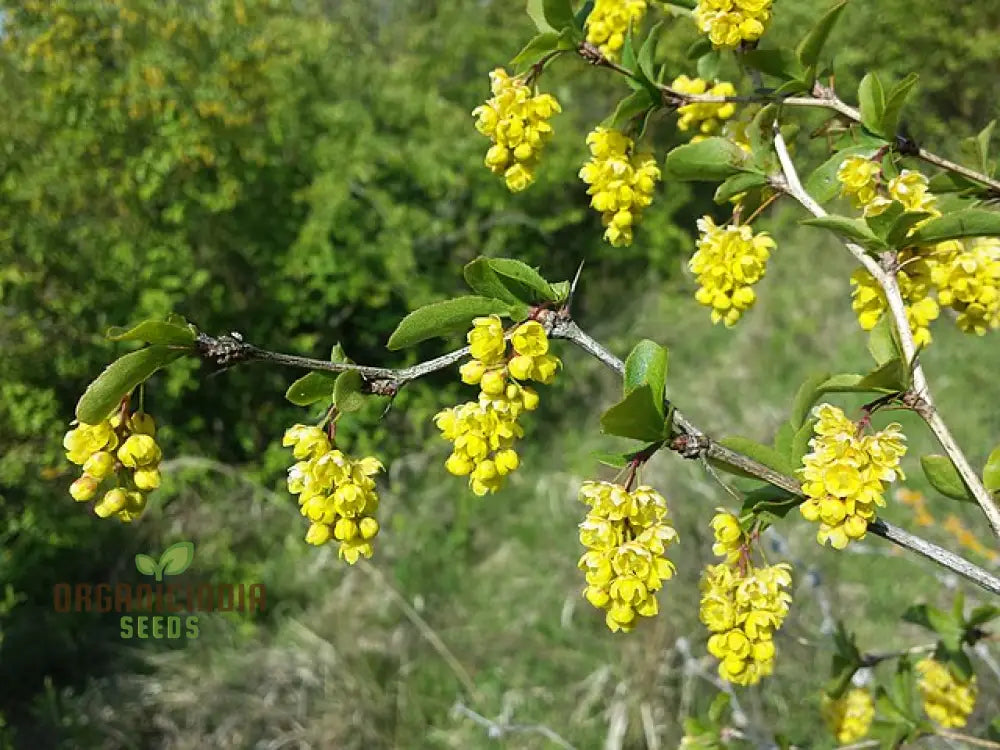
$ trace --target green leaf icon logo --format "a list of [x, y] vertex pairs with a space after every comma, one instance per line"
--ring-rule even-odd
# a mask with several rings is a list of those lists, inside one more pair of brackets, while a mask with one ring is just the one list
[[135, 563], [138, 571], [145, 575], [154, 575], [156, 582], [161, 582], [164, 575], [177, 575], [186, 571], [193, 561], [194, 553], [194, 546], [192, 542], [184, 541], [173, 544], [164, 551], [158, 562], [151, 556], [139, 553], [135, 557]]
[[144, 575], [153, 575], [157, 573], [158, 566], [155, 559], [148, 555], [140, 553], [135, 556], [135, 562], [137, 570]]
[[167, 548], [160, 557], [159, 566], [162, 574], [175, 575], [183, 573], [191, 565], [194, 555], [194, 546], [192, 542], [186, 541], [182, 541], [174, 544]]

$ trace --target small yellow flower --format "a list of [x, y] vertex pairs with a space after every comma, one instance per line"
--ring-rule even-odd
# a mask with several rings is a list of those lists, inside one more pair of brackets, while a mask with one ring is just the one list
[[[694, 102], [679, 107], [677, 111], [679, 116], [678, 127], [681, 131], [696, 130], [697, 134], [692, 139], [693, 143], [719, 131], [725, 121], [732, 117], [736, 111], [735, 103], [706, 103]], [[726, 97], [735, 96], [736, 92], [734, 85], [724, 81], [717, 83], [710, 87], [707, 81], [699, 78], [692, 79], [682, 74], [671, 83], [671, 88], [681, 93], [697, 95], [704, 94]]]
[[944, 728], [959, 728], [965, 726], [974, 708], [978, 691], [975, 676], [966, 681], [957, 678], [946, 665], [931, 658], [926, 658], [916, 663], [915, 668], [919, 676], [918, 687], [922, 697], [924, 710], [928, 717]]
[[821, 711], [824, 719], [839, 743], [843, 745], [850, 744], [862, 739], [868, 734], [875, 712], [874, 701], [870, 692], [861, 688], [851, 688], [838, 699], [832, 699], [824, 694]]
[[609, 59], [618, 60], [630, 27], [634, 30], [638, 28], [647, 10], [647, 2], [643, 0], [596, 0], [585, 22], [588, 42], [597, 46], [602, 54]]
[[534, 173], [544, 143], [551, 137], [552, 128], [547, 120], [562, 110], [556, 99], [548, 94], [534, 94], [520, 77], [511, 77], [502, 67], [490, 73], [492, 97], [471, 113], [477, 118], [476, 129], [491, 139], [492, 144], [484, 160], [485, 165], [496, 174], [503, 175], [509, 191], [520, 192], [534, 182]]
[[653, 156], [643, 153], [633, 153], [634, 141], [619, 131], [598, 127], [586, 137], [593, 158], [580, 169], [579, 176], [589, 187], [587, 192], [591, 197], [591, 206], [602, 214], [602, 221], [606, 229], [603, 237], [613, 246], [627, 246], [633, 243], [633, 228], [641, 216], [642, 211], [651, 204], [655, 183], [660, 179], [661, 173]]
[[72, 498], [78, 502], [85, 502], [91, 499], [97, 491], [100, 482], [92, 476], [84, 475], [73, 482], [70, 487], [69, 492]]
[[701, 233], [697, 243], [697, 249], [689, 262], [689, 268], [696, 276], [700, 286], [695, 295], [697, 302], [712, 308], [711, 318], [713, 323], [721, 322], [728, 327], [735, 325], [745, 311], [755, 304], [756, 295], [752, 287], [765, 275], [767, 262], [776, 243], [765, 231], [755, 235], [748, 225], [718, 227], [710, 217], [706, 216], [697, 221]]

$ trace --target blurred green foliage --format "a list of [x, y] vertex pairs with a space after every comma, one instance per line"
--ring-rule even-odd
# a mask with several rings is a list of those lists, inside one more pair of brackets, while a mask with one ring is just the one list
[[[586, 157], [583, 136], [626, 92], [620, 81], [575, 61], [559, 61], [541, 82], [564, 106], [535, 184], [526, 194], [512, 195], [480, 164], [488, 143], [472, 129], [471, 109], [488, 95], [486, 72], [511, 58], [532, 30], [519, 2], [238, 0], [22, 0], [0, 2], [0, 351], [0, 707], [40, 747], [59, 735], [58, 688], [113, 670], [120, 655], [97, 615], [55, 616], [50, 602], [53, 582], [129, 579], [132, 554], [197, 534], [200, 560], [218, 575], [272, 580], [288, 612], [306, 611], [318, 591], [301, 569], [310, 559], [294, 519], [271, 538], [219, 520], [239, 518], [248, 493], [202, 491], [183, 472], [160, 494], [170, 504], [133, 529], [98, 521], [73, 505], [65, 490], [72, 478], [59, 445], [82, 389], [123, 346], [102, 339], [106, 327], [178, 311], [208, 332], [239, 331], [259, 346], [323, 357], [338, 340], [355, 361], [390, 365], [439, 351], [434, 341], [406, 356], [387, 353], [383, 342], [406, 311], [459, 290], [462, 264], [480, 254], [512, 256], [541, 267], [553, 281], [570, 277], [585, 259], [585, 290], [575, 311], [615, 335], [635, 332], [622, 303], [679, 276], [696, 216], [706, 212], [712, 188], [664, 185], [630, 248], [608, 248], [575, 173]], [[951, 154], [948, 135], [975, 133], [991, 116], [1000, 11], [987, 2], [958, 7], [891, 0], [850, 7], [830, 46], [846, 89], [871, 65], [897, 78], [916, 68], [921, 74], [919, 103], [906, 114], [915, 135]], [[155, 379], [145, 395], [169, 456], [205, 456], [247, 467], [261, 494], [278, 485], [286, 457], [273, 445], [285, 426], [304, 417], [280, 397], [296, 374], [248, 366], [210, 377], [186, 362]], [[493, 551], [495, 541], [474, 526], [469, 498], [453, 501], [433, 478], [402, 470], [420, 491], [398, 493], [385, 554], [398, 585], [407, 593], [434, 581], [440, 599], [462, 588], [471, 566]], [[428, 415], [457, 396], [453, 373], [405, 390], [383, 420], [379, 403], [344, 430], [353, 445], [437, 471], [437, 458], [420, 452], [429, 435]], [[596, 432], [596, 411], [555, 418], [603, 381], [596, 373], [556, 389], [533, 426], [540, 447], [561, 427]], [[432, 670], [414, 678], [426, 696], [405, 709], [407, 726], [419, 726], [448, 705], [441, 674]], [[826, 2], [782, 3], [773, 34], [795, 38]], [[696, 36], [685, 19], [677, 18], [657, 53], [692, 74], [683, 52]], [[548, 533], [520, 520], [512, 530], [518, 548], [544, 544]], [[475, 523], [496, 525], [509, 509], [493, 505]], [[661, 120], [656, 128], [660, 149], [673, 142], [672, 128]], [[494, 571], [479, 596], [508, 583]], [[552, 648], [552, 634], [533, 633], [534, 646]], [[512, 633], [493, 635], [514, 647]]]

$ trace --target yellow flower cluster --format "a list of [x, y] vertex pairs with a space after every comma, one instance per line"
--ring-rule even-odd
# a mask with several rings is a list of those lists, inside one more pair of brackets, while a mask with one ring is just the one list
[[969, 247], [956, 240], [937, 244], [938, 257], [931, 272], [932, 279], [938, 290], [938, 299], [942, 305], [949, 306], [958, 313], [956, 323], [962, 331], [983, 335], [989, 330], [1000, 327], [1000, 239], [992, 237], [974, 239]]
[[163, 455], [155, 439], [155, 421], [147, 413], [137, 412], [129, 416], [123, 411], [95, 425], [80, 423], [65, 434], [63, 444], [67, 451], [66, 456], [72, 463], [82, 466], [82, 476], [73, 482], [68, 492], [77, 502], [87, 502], [94, 497], [105, 480], [114, 478], [115, 486], [107, 491], [94, 507], [94, 511], [101, 519], [113, 516], [124, 522], [130, 522], [142, 515], [147, 503], [147, 494], [160, 486], [161, 478], [158, 466]]
[[503, 175], [508, 189], [517, 192], [524, 190], [534, 181], [534, 174], [542, 147], [554, 131], [548, 120], [562, 109], [553, 95], [533, 93], [521, 77], [511, 77], [502, 67], [490, 72], [492, 97], [473, 111], [473, 116], [477, 117], [476, 130], [491, 138], [493, 144], [487, 153], [484, 162], [495, 174]]
[[678, 540], [678, 535], [670, 523], [665, 499], [650, 486], [641, 486], [630, 492], [623, 485], [587, 480], [581, 487], [579, 497], [589, 508], [586, 518], [580, 525], [579, 541], [587, 548], [577, 566], [585, 572], [586, 587], [583, 594], [594, 607], [606, 610], [605, 622], [611, 631], [631, 631], [637, 623], [637, 616], [650, 617], [657, 615], [658, 607], [655, 595], [665, 581], [673, 576], [676, 569], [666, 556], [666, 548]]
[[646, 12], [648, 3], [644, 0], [596, 0], [585, 22], [588, 42], [597, 46], [602, 54], [609, 59], [618, 60], [630, 27], [637, 28]]
[[835, 700], [824, 694], [821, 711], [824, 719], [839, 743], [844, 745], [856, 742], [868, 735], [875, 712], [874, 701], [870, 692], [861, 688], [853, 688], [846, 691], [840, 698]]
[[876, 515], [876, 507], [885, 507], [884, 484], [904, 477], [898, 463], [906, 451], [905, 437], [895, 423], [872, 435], [859, 435], [858, 426], [847, 417], [842, 410], [829, 404], [821, 404], [815, 411], [817, 422], [814, 428], [815, 435], [809, 442], [812, 451], [804, 457], [802, 468], [798, 471], [807, 500], [799, 506], [802, 516], [808, 520], [821, 522], [816, 539], [822, 544], [829, 540], [834, 549], [844, 549], [850, 541], [864, 538], [869, 523]]
[[[901, 266], [897, 274], [901, 295], [905, 303], [908, 322], [913, 334], [914, 342], [919, 346], [926, 346], [933, 340], [928, 325], [940, 315], [939, 305], [931, 295], [933, 290], [932, 277], [936, 264], [933, 257], [915, 248], [907, 248], [899, 252], [898, 257]], [[860, 326], [865, 330], [871, 330], [889, 307], [883, 291], [877, 282], [866, 269], [861, 268], [852, 273], [851, 280], [853, 291], [852, 309], [856, 312]]]
[[876, 162], [860, 156], [849, 156], [841, 163], [836, 176], [841, 185], [841, 194], [849, 198], [855, 208], [862, 210], [865, 216], [871, 215], [869, 207], [874, 205], [878, 197], [878, 190], [881, 171], [881, 166]]
[[[789, 609], [791, 597], [785, 589], [791, 584], [791, 567], [785, 563], [757, 568], [744, 556], [737, 564], [721, 563], [707, 566], [701, 580], [700, 620], [711, 632], [707, 646], [709, 653], [720, 661], [718, 671], [722, 679], [740, 685], [752, 685], [773, 672], [774, 653], [773, 633], [780, 628]], [[739, 521], [733, 518], [717, 525], [713, 520], [717, 546], [722, 545], [729, 558], [731, 542], [725, 542], [726, 534]]]
[[350, 564], [356, 563], [360, 557], [370, 558], [373, 553], [372, 541], [378, 533], [379, 525], [375, 517], [379, 501], [373, 476], [384, 468], [374, 456], [353, 460], [333, 446], [326, 431], [319, 426], [297, 424], [286, 430], [282, 442], [283, 446], [292, 448], [294, 458], [298, 461], [288, 469], [287, 485], [290, 493], [298, 496], [301, 514], [311, 522], [305, 538], [309, 544], [321, 545], [333, 540], [339, 541], [338, 556]]
[[972, 677], [966, 682], [955, 677], [947, 666], [931, 658], [925, 658], [914, 666], [919, 675], [918, 686], [923, 702], [924, 710], [928, 717], [944, 728], [959, 728], [965, 725], [974, 708], [977, 694], [976, 677]]
[[773, 240], [765, 231], [755, 235], [748, 225], [718, 227], [708, 215], [697, 221], [700, 234], [695, 252], [689, 262], [689, 268], [696, 276], [700, 286], [695, 295], [697, 302], [712, 308], [712, 323], [722, 322], [728, 327], [735, 325], [745, 311], [755, 303], [756, 295], [752, 286], [764, 276], [771, 250], [776, 246]]
[[735, 48], [744, 41], [755, 41], [762, 36], [770, 20], [772, 0], [699, 0], [694, 10], [694, 18], [699, 30], [708, 36], [715, 48]]
[[470, 488], [478, 496], [496, 492], [502, 485], [506, 476], [518, 468], [519, 458], [512, 445], [525, 433], [517, 421], [521, 413], [536, 409], [540, 400], [536, 391], [518, 381], [534, 380], [544, 384], [552, 383], [561, 360], [549, 353], [549, 342], [544, 327], [536, 321], [525, 322], [516, 328], [511, 338], [512, 353], [508, 356], [508, 345], [500, 318], [494, 315], [475, 319], [467, 337], [472, 358], [460, 368], [461, 378], [467, 384], [481, 386], [478, 400], [442, 410], [433, 419], [445, 438], [453, 443], [453, 451], [444, 465], [450, 474], [469, 477]]
[[[699, 132], [691, 140], [697, 142], [719, 131], [724, 121], [732, 117], [736, 111], [735, 103], [704, 103], [694, 102], [678, 107], [678, 128], [683, 131], [696, 128]], [[709, 88], [708, 82], [700, 78], [692, 79], [682, 74], [671, 83], [671, 88], [680, 93], [697, 95], [704, 94], [729, 97], [736, 94], [735, 86], [728, 82], [718, 82]]]
[[589, 187], [587, 193], [591, 196], [591, 206], [602, 214], [602, 221], [606, 229], [603, 237], [615, 247], [632, 245], [633, 237], [633, 226], [639, 220], [642, 210], [651, 204], [655, 185], [662, 175], [653, 156], [647, 153], [633, 153], [634, 144], [631, 138], [616, 130], [599, 127], [587, 135], [586, 141], [593, 157], [580, 169], [579, 176]]

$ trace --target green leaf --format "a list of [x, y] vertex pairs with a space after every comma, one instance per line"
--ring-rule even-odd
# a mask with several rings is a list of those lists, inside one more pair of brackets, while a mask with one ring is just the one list
[[815, 217], [803, 220], [799, 223], [808, 226], [829, 229], [849, 239], [862, 243], [879, 244], [879, 240], [863, 219], [830, 214], [824, 217]]
[[437, 336], [447, 336], [468, 329], [474, 318], [493, 314], [502, 315], [510, 314], [512, 306], [498, 299], [476, 296], [464, 296], [421, 307], [407, 315], [399, 324], [390, 337], [387, 346], [390, 350], [397, 350]]
[[774, 442], [774, 448], [781, 454], [785, 456], [791, 456], [792, 444], [796, 431], [796, 427], [788, 421], [781, 425], [776, 434]]
[[994, 119], [976, 136], [975, 140], [977, 153], [979, 160], [979, 166], [982, 171], [987, 174], [992, 174], [993, 170], [989, 157], [990, 144], [995, 126], [997, 121]]
[[937, 491], [946, 496], [954, 499], [973, 502], [974, 500], [952, 462], [947, 456], [936, 454], [921, 456], [920, 462], [925, 475], [930, 483]]
[[593, 8], [595, 4], [594, 0], [588, 0], [582, 4], [576, 13], [574, 21], [574, 27], [579, 30], [583, 31], [586, 20]]
[[498, 299], [512, 304], [519, 301], [517, 296], [511, 291], [492, 267], [488, 258], [480, 256], [466, 264], [463, 270], [464, 279], [470, 288], [479, 296]]
[[624, 468], [627, 464], [629, 459], [627, 454], [601, 452], [597, 452], [592, 455], [600, 463], [615, 468]]
[[725, 692], [719, 691], [711, 702], [707, 715], [709, 720], [714, 724], [719, 724], [722, 720], [725, 713], [728, 709], [730, 705], [730, 696]]
[[107, 418], [124, 397], [158, 370], [183, 356], [183, 352], [161, 345], [153, 345], [125, 355], [113, 362], [89, 385], [77, 404], [76, 417], [81, 423], [96, 424]]
[[813, 66], [818, 63], [820, 54], [831, 32], [839, 18], [844, 8], [847, 4], [847, 0], [842, 0], [825, 13], [813, 28], [809, 31], [796, 48], [796, 53], [803, 66]]
[[902, 247], [908, 245], [908, 235], [911, 229], [918, 223], [933, 215], [929, 212], [917, 211], [905, 211], [893, 223], [884, 238], [887, 244], [892, 247]]
[[619, 129], [630, 121], [647, 111], [656, 104], [647, 88], [642, 88], [632, 92], [618, 103], [614, 112], [606, 122], [608, 127]]
[[553, 301], [557, 303], [564, 302], [569, 296], [571, 289], [571, 285], [569, 281], [563, 281], [550, 284], [554, 297]]
[[841, 185], [836, 175], [843, 161], [850, 156], [860, 156], [868, 159], [878, 151], [878, 146], [853, 146], [840, 150], [831, 156], [812, 172], [806, 180], [804, 186], [807, 191], [821, 204], [827, 203], [840, 193]]
[[789, 459], [770, 446], [765, 445], [741, 436], [729, 436], [718, 441], [722, 446], [751, 458], [778, 472], [787, 476], [794, 476], [794, 468], [790, 463]]
[[969, 617], [965, 622], [966, 629], [976, 628], [1000, 616], [1000, 607], [989, 605], [981, 605], [973, 609]]
[[869, 333], [867, 345], [868, 350], [874, 359], [876, 364], [880, 366], [890, 361], [901, 357], [901, 351], [896, 339], [896, 333], [890, 316], [884, 314]]
[[155, 575], [158, 571], [157, 561], [149, 555], [140, 553], [135, 555], [135, 564], [138, 572], [144, 575]]
[[285, 396], [288, 401], [298, 406], [307, 406], [322, 400], [331, 398], [335, 381], [337, 377], [334, 373], [323, 371], [312, 371], [293, 382], [287, 390]]
[[187, 348], [192, 348], [196, 335], [192, 327], [185, 325], [151, 319], [143, 321], [129, 329], [118, 327], [110, 327], [106, 333], [106, 338], [115, 341], [139, 341], [151, 344], [183, 346]]
[[888, 137], [894, 137], [897, 131], [901, 112], [907, 98], [920, 77], [915, 73], [911, 73], [894, 86], [885, 97], [884, 111], [881, 119], [880, 126], [881, 133]]
[[657, 400], [650, 386], [645, 384], [629, 392], [622, 401], [608, 409], [601, 417], [601, 427], [603, 433], [645, 441], [659, 441], [665, 436], [666, 427], [662, 411], [662, 398]]
[[546, 19], [544, 0], [527, 0], [526, 9], [528, 15], [534, 23], [538, 31], [544, 33], [558, 31], [550, 25]]
[[1000, 212], [977, 208], [969, 208], [950, 213], [928, 222], [916, 230], [910, 238], [910, 244], [935, 244], [946, 240], [970, 237], [1000, 236]]
[[194, 546], [192, 542], [188, 541], [182, 541], [172, 545], [165, 550], [160, 557], [159, 566], [164, 574], [175, 575], [181, 574], [191, 565], [194, 555]]
[[856, 392], [865, 390], [858, 387], [864, 376], [853, 373], [840, 373], [832, 376], [822, 383], [817, 389], [821, 394], [832, 392]]
[[[949, 613], [926, 604], [916, 604], [909, 607], [902, 616], [903, 620], [926, 628], [940, 635], [944, 636], [943, 640], [953, 643], [958, 646], [964, 629], [958, 621]], [[954, 640], [958, 638], [958, 643]]]
[[1000, 444], [989, 454], [983, 472], [983, 480], [985, 488], [992, 492], [1000, 491]]
[[764, 74], [785, 80], [795, 79], [802, 75], [803, 69], [799, 61], [790, 51], [783, 49], [759, 49], [749, 50], [741, 54], [740, 59], [745, 65]]
[[967, 191], [975, 191], [982, 190], [983, 186], [956, 173], [945, 171], [937, 174], [930, 178], [928, 185], [929, 189], [934, 194], [957, 193], [963, 193]]
[[751, 513], [764, 520], [769, 521], [779, 520], [785, 517], [788, 512], [802, 503], [804, 499], [774, 485], [765, 484], [765, 486], [746, 492], [740, 512], [741, 516]]
[[690, 60], [695, 60], [712, 51], [713, 47], [711, 42], [707, 36], [699, 36], [688, 48], [685, 53], [685, 57]]
[[648, 384], [661, 417], [664, 415], [663, 406], [668, 363], [668, 350], [650, 339], [642, 339], [630, 352], [625, 362], [624, 393], [626, 395], [638, 388]]
[[768, 184], [768, 177], [759, 171], [736, 173], [724, 181], [716, 191], [714, 199], [717, 204], [725, 203], [735, 196], [754, 188], [761, 187]]
[[571, 0], [543, 0], [543, 11], [546, 22], [554, 29], [559, 30], [574, 26], [575, 15], [572, 6]]
[[812, 375], [805, 380], [798, 389], [794, 399], [790, 419], [791, 424], [797, 428], [802, 426], [807, 419], [809, 413], [815, 403], [822, 394], [820, 387], [830, 379], [830, 374], [825, 372]]
[[878, 135], [886, 136], [881, 127], [885, 110], [885, 97], [883, 88], [876, 74], [871, 72], [865, 75], [860, 84], [858, 94], [862, 124], [870, 131]]
[[541, 33], [532, 38], [511, 61], [510, 65], [516, 68], [526, 64], [532, 64], [548, 53], [559, 48], [560, 32], [550, 31]]
[[901, 359], [897, 357], [881, 365], [871, 372], [867, 374], [857, 383], [856, 390], [863, 392], [868, 391], [876, 392], [895, 393], [904, 391], [908, 388], [910, 375], [909, 370]]
[[716, 137], [711, 137], [696, 143], [689, 143], [677, 147], [668, 153], [665, 162], [665, 178], [687, 181], [711, 181], [722, 180], [742, 171], [750, 171], [745, 168], [746, 160], [745, 152], [727, 139]]
[[660, 21], [651, 28], [644, 41], [639, 51], [637, 58], [637, 65], [640, 72], [650, 81], [655, 81], [656, 77], [654, 66], [654, 55], [658, 38], [665, 25], [665, 21]]
[[548, 282], [543, 278], [537, 270], [519, 260], [506, 258], [488, 258], [487, 262], [490, 268], [498, 277], [501, 282], [518, 301], [528, 303], [541, 300], [548, 301], [556, 301], [557, 295]]
[[364, 406], [363, 379], [359, 372], [354, 369], [340, 373], [336, 378], [333, 385], [333, 402], [341, 413], [348, 413], [360, 410]]
[[815, 425], [818, 420], [814, 419], [810, 419], [803, 424], [796, 432], [792, 442], [791, 450], [789, 458], [791, 463], [797, 468], [802, 465], [804, 456], [809, 452], [809, 441], [812, 439]]
[[868, 226], [875, 235], [881, 239], [885, 240], [898, 219], [905, 213], [905, 208], [899, 201], [893, 201], [882, 212], [876, 215], [870, 216], [865, 219]]
[[718, 79], [723, 58], [720, 50], [713, 49], [699, 58], [696, 64], [696, 69], [699, 77], [707, 81], [712, 81]]

